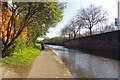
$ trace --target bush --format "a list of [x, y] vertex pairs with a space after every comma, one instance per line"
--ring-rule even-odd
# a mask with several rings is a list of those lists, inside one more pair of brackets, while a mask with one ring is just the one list
[[41, 50], [41, 48], [39, 44], [36, 44], [32, 47], [40, 50]]
[[3, 63], [14, 66], [26, 65], [32, 62], [35, 58], [40, 52], [40, 47], [36, 46], [38, 45], [34, 46], [30, 46], [26, 47], [25, 43], [23, 41], [17, 40], [19, 41], [16, 41], [10, 50], [10, 51], [12, 55], [4, 58], [2, 59]]

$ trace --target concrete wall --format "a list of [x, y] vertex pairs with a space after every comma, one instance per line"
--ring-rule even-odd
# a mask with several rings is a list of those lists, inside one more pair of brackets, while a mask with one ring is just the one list
[[109, 32], [101, 34], [89, 36], [85, 37], [72, 40], [65, 42], [65, 46], [71, 48], [82, 50], [92, 54], [101, 56], [109, 58], [118, 59], [118, 50], [120, 49], [120, 45], [117, 44], [120, 44], [120, 40], [119, 42], [118, 38], [119, 40], [118, 36], [120, 36], [120, 30], [117, 31]]

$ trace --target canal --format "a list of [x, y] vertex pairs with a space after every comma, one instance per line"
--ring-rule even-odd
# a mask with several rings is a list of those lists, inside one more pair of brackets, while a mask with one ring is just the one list
[[76, 78], [118, 78], [118, 72], [119, 68], [118, 65], [118, 61], [116, 60], [109, 59], [97, 56], [96, 56], [89, 54], [86, 53], [79, 50], [75, 50], [66, 48], [63, 46], [52, 45], [48, 45], [54, 52], [64, 63], [75, 79]]

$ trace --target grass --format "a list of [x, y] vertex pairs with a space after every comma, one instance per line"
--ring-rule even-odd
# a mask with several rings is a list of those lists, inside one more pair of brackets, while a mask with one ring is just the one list
[[35, 47], [26, 47], [28, 48], [24, 47], [23, 48], [21, 47], [20, 49], [18, 48], [13, 51], [11, 56], [6, 57], [2, 59], [2, 62], [5, 64], [12, 66], [24, 66], [29, 64], [35, 59], [38, 54], [39, 56], [40, 50], [40, 49], [38, 45], [33, 46]]

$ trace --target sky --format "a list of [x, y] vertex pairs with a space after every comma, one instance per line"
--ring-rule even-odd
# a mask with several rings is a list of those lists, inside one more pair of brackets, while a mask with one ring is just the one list
[[[56, 25], [56, 27], [52, 28], [49, 29], [49, 33], [47, 33], [46, 37], [51, 38], [57, 36], [61, 35], [60, 34], [61, 29], [67, 24], [74, 15], [76, 15], [76, 14], [79, 9], [88, 7], [90, 4], [94, 4], [96, 6], [102, 6], [102, 8], [108, 12], [109, 16], [108, 16], [110, 21], [108, 22], [113, 22], [113, 24], [116, 17], [117, 19], [117, 0], [64, 0], [67, 2], [67, 6], [64, 11], [64, 15], [63, 13], [64, 17], [63, 15], [63, 20]], [[59, 0], [61, 1], [63, 0]]]

